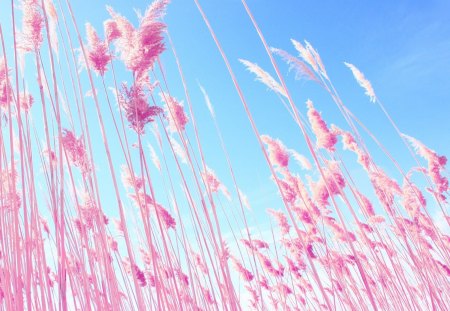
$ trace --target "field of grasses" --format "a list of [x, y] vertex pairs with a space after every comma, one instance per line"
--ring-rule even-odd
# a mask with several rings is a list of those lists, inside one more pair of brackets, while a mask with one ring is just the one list
[[[1, 1], [0, 40], [0, 310], [444, 310], [450, 310], [450, 229], [447, 157], [400, 128], [364, 73], [349, 61], [342, 64], [348, 74], [338, 78], [354, 84], [352, 89], [371, 112], [384, 120], [385, 131], [373, 130], [349, 106], [326, 68], [327, 61], [308, 40], [286, 37], [284, 47], [271, 46], [251, 9], [263, 2], [238, 1], [259, 46], [258, 64], [249, 53], [237, 59], [228, 57], [229, 48], [215, 32], [215, 22], [201, 5], [206, 1], [192, 0], [204, 31], [198, 40], [209, 40], [209, 51], [200, 51], [192, 41], [192, 53], [204, 56], [204, 68], [215, 68], [208, 81], [199, 81], [197, 75], [171, 36], [169, 0], [146, 3], [131, 17], [108, 5], [105, 9], [106, 19], [85, 24], [81, 7], [104, 6], [67, 0]], [[216, 92], [223, 87], [234, 94], [232, 104]], [[323, 101], [336, 113], [322, 113]], [[254, 104], [255, 92], [268, 102]], [[221, 63], [218, 72], [211, 62]]]

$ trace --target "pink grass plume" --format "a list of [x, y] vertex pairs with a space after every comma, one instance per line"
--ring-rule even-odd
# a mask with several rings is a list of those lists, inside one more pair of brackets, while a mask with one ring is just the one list
[[337, 141], [336, 135], [330, 130], [320, 114], [315, 108], [311, 100], [308, 100], [306, 104], [308, 109], [307, 115], [313, 131], [316, 136], [317, 140], [317, 147], [326, 149], [331, 152], [335, 151], [335, 145]]
[[373, 88], [370, 82], [366, 79], [364, 75], [357, 67], [352, 64], [345, 62], [344, 63], [352, 72], [356, 80], [361, 87], [365, 90], [365, 94], [369, 97], [371, 102], [375, 102], [377, 98]]

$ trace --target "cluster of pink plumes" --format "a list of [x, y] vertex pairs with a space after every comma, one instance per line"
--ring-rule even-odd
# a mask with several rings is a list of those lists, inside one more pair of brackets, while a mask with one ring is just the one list
[[[69, 0], [58, 2], [59, 8], [50, 0], [23, 0], [11, 9], [13, 46], [5, 44], [5, 30], [1, 28], [0, 80], [0, 305], [2, 310], [388, 310], [450, 310], [450, 245], [448, 207], [447, 159], [413, 137], [400, 133], [365, 77], [353, 64], [345, 63], [372, 102], [381, 107], [417, 165], [405, 172], [389, 152], [346, 106], [334, 88], [319, 54], [309, 42], [291, 41], [297, 56], [277, 48], [270, 48], [244, 0], [243, 5], [264, 46], [275, 73], [274, 77], [250, 60], [240, 60], [244, 66], [281, 99], [298, 129], [297, 136], [306, 146], [303, 154], [289, 148], [280, 140], [260, 133], [234, 72], [198, 0], [194, 0], [215, 42], [244, 108], [271, 175], [268, 181], [278, 190], [278, 205], [262, 212], [251, 208], [251, 203], [240, 187], [209, 97], [201, 86], [215, 128], [208, 135], [217, 135], [226, 162], [218, 172], [229, 172], [230, 185], [225, 186], [208, 161], [181, 65], [163, 20], [169, 0], [155, 0], [140, 17], [137, 26], [111, 8], [102, 32], [86, 23], [86, 36], [82, 35]], [[297, 75], [321, 86], [339, 108], [347, 123], [340, 126], [329, 125], [311, 100], [299, 106], [293, 101], [277, 63], [285, 61]], [[383, 170], [371, 154], [363, 137], [371, 138], [398, 171]], [[160, 57], [169, 42], [178, 66], [177, 74], [166, 72]], [[186, 96], [182, 102], [171, 94], [171, 80], [181, 78]], [[271, 227], [263, 234], [253, 218], [255, 214]], [[365, 188], [354, 176], [357, 169], [366, 176]], [[129, 80], [119, 80], [119, 72], [129, 72]], [[62, 70], [61, 60], [70, 64]]]

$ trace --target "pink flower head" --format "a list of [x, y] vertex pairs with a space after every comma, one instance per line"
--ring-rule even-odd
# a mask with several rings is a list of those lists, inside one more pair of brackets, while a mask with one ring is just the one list
[[70, 162], [75, 166], [79, 168], [83, 174], [89, 173], [91, 170], [91, 165], [82, 140], [81, 138], [77, 138], [72, 132], [68, 130], [64, 130], [62, 137], [62, 143], [66, 152]]
[[132, 272], [135, 276], [138, 281], [140, 286], [143, 287], [144, 287], [147, 285], [146, 278], [144, 273], [137, 265], [133, 264], [132, 267]]
[[189, 277], [180, 269], [175, 269], [176, 274], [178, 278], [184, 286], [188, 287], [189, 285]]
[[320, 55], [317, 50], [313, 47], [311, 43], [305, 40], [305, 44], [306, 48], [313, 57], [315, 60], [315, 61], [317, 64], [319, 72], [324, 78], [328, 79], [328, 76], [324, 65], [321, 59]]
[[50, 44], [55, 53], [58, 54], [58, 48], [59, 44], [58, 40], [57, 27], [58, 18], [57, 11], [54, 5], [53, 0], [44, 0], [44, 6], [48, 20], [48, 29], [50, 41]]
[[303, 222], [305, 224], [312, 225], [314, 224], [312, 216], [313, 216], [310, 212], [304, 209], [297, 207], [293, 207], [293, 210], [297, 216], [299, 220]]
[[376, 224], [382, 223], [385, 222], [385, 218], [383, 216], [379, 215], [375, 215], [369, 218], [369, 223]]
[[[340, 240], [346, 242], [351, 242], [356, 240], [356, 238], [354, 234], [350, 232], [348, 232], [348, 236], [345, 232], [341, 225], [339, 225], [333, 217], [327, 216], [323, 218], [324, 222], [333, 233], [337, 240]], [[309, 251], [308, 254], [310, 254]]]
[[128, 168], [129, 167], [124, 165], [122, 168], [121, 176], [123, 185], [127, 188], [131, 188], [136, 190], [137, 191], [141, 189], [145, 183], [143, 179], [133, 174], [135, 173]]
[[269, 249], [269, 244], [266, 242], [261, 240], [255, 239], [253, 239], [252, 242], [254, 246], [258, 249]]
[[285, 284], [281, 283], [276, 286], [277, 291], [279, 292], [282, 297], [286, 297], [288, 295], [293, 293], [292, 289], [288, 286]]
[[289, 152], [297, 162], [298, 162], [302, 169], [307, 170], [311, 170], [312, 168], [312, 166], [308, 159], [304, 156], [305, 155], [300, 154], [294, 150], [290, 149]]
[[222, 241], [223, 247], [224, 248], [220, 251], [219, 258], [220, 261], [222, 265], [223, 264], [227, 263], [227, 262], [230, 257], [230, 252], [227, 244], [226, 241]]
[[325, 180], [322, 178], [316, 183], [311, 184], [313, 196], [313, 199], [319, 206], [324, 207], [328, 204], [329, 197], [341, 194], [345, 185], [345, 180], [340, 170], [337, 162], [332, 161], [329, 162], [325, 171], [324, 172], [325, 176]]
[[204, 297], [206, 301], [209, 305], [213, 305], [217, 303], [216, 302], [213, 295], [212, 295], [210, 290], [202, 287], [202, 291], [204, 295]]
[[31, 94], [23, 92], [21, 93], [20, 94], [20, 107], [22, 110], [23, 111], [28, 112], [31, 108], [34, 102], [34, 100]]
[[370, 172], [370, 178], [375, 190], [375, 192], [380, 201], [390, 214], [393, 212], [392, 207], [393, 207], [394, 199], [395, 195], [401, 194], [401, 190], [397, 182], [386, 175], [387, 174], [379, 169], [376, 171]]
[[107, 44], [99, 38], [97, 33], [90, 23], [86, 23], [86, 29], [89, 48], [88, 53], [88, 57], [89, 63], [93, 68], [96, 72], [103, 76], [107, 69], [107, 65], [111, 60], [111, 56], [108, 50]]
[[317, 206], [311, 199], [305, 185], [304, 184], [300, 178], [300, 177], [296, 176], [294, 179], [298, 195], [299, 195], [303, 204], [308, 211], [310, 216], [314, 219], [318, 218], [319, 217], [321, 212], [320, 211]]
[[312, 67], [315, 72], [319, 73], [319, 68], [316, 60], [311, 52], [311, 50], [307, 49], [304, 45], [297, 41], [293, 39], [291, 39], [292, 44], [299, 54], [299, 55], [306, 63]]
[[0, 173], [0, 210], [15, 210], [19, 208], [21, 204], [21, 198], [19, 193], [17, 188], [16, 190], [17, 172], [7, 167], [3, 167]]
[[405, 179], [403, 183], [402, 190], [402, 198], [403, 196], [402, 202], [405, 209], [411, 217], [415, 218], [422, 207], [426, 207], [426, 202], [425, 198], [422, 193], [417, 186], [412, 183], [412, 182]]
[[164, 93], [160, 93], [161, 100], [165, 103], [165, 115], [169, 123], [168, 130], [173, 133], [178, 131], [184, 131], [186, 125], [188, 121], [188, 119], [184, 111], [182, 102], [179, 102], [168, 94], [163, 92]]
[[163, 16], [167, 5], [169, 1], [165, 0], [158, 0], [149, 6], [141, 20], [139, 26], [136, 30], [131, 23], [125, 18], [116, 13], [110, 8], [108, 9], [113, 19], [116, 23], [117, 29], [121, 34], [116, 41], [116, 46], [120, 54], [121, 59], [125, 64], [127, 68], [135, 73], [136, 77], [143, 76], [146, 71], [151, 69], [158, 56], [164, 51], [163, 32], [166, 26], [160, 20]]
[[158, 214], [166, 228], [166, 229], [170, 229], [169, 228], [175, 229], [176, 224], [175, 220], [171, 215], [165, 208], [158, 204], [156, 210]]
[[3, 55], [0, 59], [0, 108], [5, 107], [8, 103], [12, 101], [12, 91], [9, 79], [9, 71], [7, 67]]
[[38, 50], [43, 41], [42, 29], [44, 25], [44, 21], [43, 17], [41, 13], [41, 8], [38, 0], [22, 0], [21, 7], [23, 13], [22, 26], [22, 31], [19, 36], [19, 40], [18, 47], [26, 52]]
[[435, 261], [437, 262], [439, 266], [441, 266], [444, 272], [450, 277], [450, 269], [449, 267], [438, 260]]
[[58, 19], [57, 12], [57, 11], [52, 0], [44, 0], [44, 4], [46, 12], [47, 16], [48, 14], [49, 19], [56, 21]]
[[314, 252], [313, 246], [312, 244], [308, 244], [306, 248], [306, 250], [308, 254], [309, 257], [312, 258], [317, 258], [317, 257]]
[[223, 194], [226, 197], [230, 200], [231, 200], [230, 193], [229, 193], [227, 188], [223, 185], [216, 175], [214, 171], [208, 167], [206, 167], [206, 171], [202, 172], [202, 176], [205, 181], [206, 185], [208, 185], [211, 192], [211, 193], [215, 193], [219, 191], [220, 190]]
[[257, 249], [250, 241], [245, 239], [241, 239], [241, 241], [248, 250], [252, 251], [256, 251]]
[[148, 102], [148, 97], [144, 91], [144, 87], [139, 84], [135, 84], [128, 89], [125, 83], [122, 87], [122, 92], [118, 95], [118, 99], [119, 105], [125, 112], [127, 120], [130, 122], [130, 127], [134, 130], [139, 134], [143, 134], [145, 125], [153, 121], [155, 116], [162, 112], [162, 108], [155, 106], [150, 106]]
[[293, 44], [295, 48], [299, 53], [299, 56], [307, 63], [311, 66], [316, 73], [321, 75], [325, 78], [328, 79], [327, 73], [324, 66], [320, 56], [319, 54], [308, 41], [305, 40], [305, 45], [303, 45], [299, 42], [295, 40], [291, 39], [291, 41]]
[[256, 64], [249, 61], [248, 60], [240, 59], [239, 61], [251, 72], [255, 74], [258, 80], [264, 84], [269, 88], [275, 92], [287, 98], [287, 94], [283, 87], [268, 73]]
[[44, 232], [48, 235], [50, 235], [50, 230], [47, 220], [41, 216], [39, 216], [39, 221], [43, 228]]
[[113, 223], [116, 229], [119, 233], [119, 234], [123, 235], [124, 233], [124, 231], [125, 227], [123, 222], [119, 219], [112, 219], [113, 221]]
[[150, 251], [146, 250], [141, 247], [140, 249], [139, 247], [139, 253], [140, 251], [142, 261], [143, 261], [146, 266], [151, 266], [154, 260]]
[[261, 240], [255, 239], [250, 240], [242, 239], [241, 240], [241, 241], [246, 247], [247, 248], [252, 251], [256, 251], [260, 249], [269, 249], [269, 244], [266, 242]]
[[282, 235], [288, 234], [290, 229], [290, 225], [289, 224], [286, 216], [283, 212], [271, 209], [267, 209], [268, 213], [272, 215], [277, 223], [281, 230]]
[[317, 139], [317, 147], [326, 149], [331, 152], [335, 152], [335, 145], [337, 141], [336, 135], [331, 132], [322, 118], [319, 112], [315, 109], [311, 100], [308, 100], [307, 103], [308, 110], [307, 115], [313, 131]]
[[104, 27], [105, 38], [107, 45], [121, 36], [121, 34], [118, 28], [116, 21], [112, 19], [107, 19], [109, 20], [104, 21], [103, 25]]
[[261, 253], [257, 252], [256, 254], [263, 269], [268, 273], [274, 277], [282, 277], [284, 274], [284, 267], [280, 266], [279, 267], [278, 269], [275, 267], [269, 258]]
[[107, 239], [108, 245], [111, 250], [111, 251], [116, 252], [118, 251], [118, 244], [116, 240], [110, 236], [107, 236]]
[[285, 256], [286, 261], [287, 263], [288, 271], [294, 274], [294, 275], [297, 279], [300, 275], [300, 268], [298, 267], [294, 261], [287, 256]]
[[250, 295], [249, 302], [252, 308], [256, 309], [258, 305], [260, 298], [256, 290], [257, 289], [255, 289], [248, 285], [245, 285], [245, 289], [249, 292]]
[[271, 138], [272, 137], [265, 135], [261, 135], [261, 139], [268, 147], [269, 157], [272, 164], [277, 165], [282, 168], [286, 168], [288, 166], [289, 158], [289, 154], [287, 149], [280, 140]]
[[404, 134], [401, 135], [406, 139], [412, 144], [416, 151], [418, 155], [419, 155], [428, 161], [428, 174], [434, 183], [437, 189], [433, 192], [442, 200], [445, 201], [446, 199], [444, 193], [449, 190], [449, 182], [447, 178], [442, 175], [441, 171], [443, 171], [447, 162], [447, 158], [444, 156], [439, 156], [435, 151], [428, 148], [421, 142], [414, 138]]
[[84, 203], [83, 204], [79, 206], [81, 217], [82, 224], [87, 228], [85, 229], [92, 229], [94, 225], [94, 224], [99, 217], [100, 215], [100, 211], [97, 207], [94, 200], [93, 200], [88, 196], [87, 195], [84, 199]]
[[376, 100], [376, 95], [370, 81], [367, 80], [362, 72], [352, 64], [345, 62], [344, 63], [352, 72], [356, 80], [361, 87], [365, 90], [365, 94], [369, 97], [371, 102], [375, 102]]
[[216, 173], [207, 167], [205, 172], [202, 172], [202, 177], [204, 178], [205, 182], [209, 187], [211, 192], [213, 193], [218, 192], [219, 189], [221, 185], [221, 182], [220, 182], [215, 174]]
[[157, 283], [157, 281], [153, 273], [149, 270], [145, 270], [144, 274], [146, 279], [148, 283], [151, 287], [156, 287]]
[[265, 276], [261, 276], [260, 284], [262, 288], [267, 289], [265, 290], [269, 290], [269, 284], [268, 280]]
[[252, 273], [243, 266], [236, 258], [232, 257], [231, 256], [231, 261], [234, 268], [240, 275], [244, 280], [248, 282], [252, 281], [254, 277]]
[[200, 270], [200, 271], [206, 275], [207, 273], [208, 275], [208, 268], [207, 266], [200, 255], [194, 252], [192, 252], [192, 255], [194, 259], [194, 261], [196, 265]]
[[171, 228], [175, 228], [176, 224], [175, 220], [167, 210], [161, 205], [155, 202], [152, 197], [142, 191], [129, 195], [132, 200], [138, 207], [148, 211], [149, 210], [153, 211], [165, 227], [167, 229]]
[[[114, 40], [118, 40], [117, 44], [117, 48], [121, 54], [126, 52], [126, 48], [132, 46], [136, 31], [133, 25], [124, 17], [114, 11], [111, 7], [107, 6], [107, 9], [112, 18], [112, 19], [106, 21], [104, 25], [105, 35], [109, 44], [111, 42]], [[122, 58], [125, 62], [126, 59], [124, 54]], [[124, 64], [127, 65], [127, 62]]]
[[360, 148], [358, 144], [350, 133], [342, 130], [333, 125], [332, 126], [332, 132], [342, 137], [342, 142], [344, 146], [344, 149], [346, 149], [350, 150], [356, 154], [357, 156], [358, 162], [362, 165], [364, 169], [369, 170], [370, 159], [369, 155]]
[[365, 196], [362, 193], [358, 192], [358, 197], [360, 200], [361, 201], [360, 204], [362, 210], [367, 217], [371, 217], [375, 216], [375, 214], [373, 206], [369, 199]]
[[282, 195], [284, 199], [287, 203], [294, 204], [296, 200], [297, 194], [295, 190], [292, 186], [293, 185], [286, 182], [283, 180], [279, 180], [278, 184], [279, 184]]
[[283, 58], [286, 63], [290, 66], [289, 69], [295, 71], [295, 77], [298, 81], [302, 78], [308, 79], [316, 82], [320, 83], [313, 71], [302, 61], [283, 50], [275, 48], [271, 48], [271, 51], [276, 54]]
[[48, 161], [52, 167], [56, 167], [57, 163], [57, 157], [54, 151], [52, 150], [43, 149], [42, 154]]

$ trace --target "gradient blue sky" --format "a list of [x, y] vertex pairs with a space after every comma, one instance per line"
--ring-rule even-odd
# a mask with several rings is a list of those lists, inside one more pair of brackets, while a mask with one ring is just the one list
[[[295, 53], [288, 39], [307, 40], [312, 43], [321, 55], [332, 81], [346, 104], [377, 136], [408, 170], [413, 165], [399, 139], [378, 107], [370, 103], [342, 61], [351, 62], [361, 69], [373, 85], [378, 96], [391, 114], [401, 131], [418, 138], [440, 153], [450, 154], [450, 121], [450, 23], [450, 2], [446, 1], [250, 1], [248, 3], [269, 44]], [[201, 102], [200, 94], [196, 89], [196, 78], [205, 86], [213, 102], [229, 148], [232, 152], [233, 163], [238, 166], [239, 177], [250, 185], [256, 180], [261, 180], [261, 187], [265, 187], [268, 172], [251, 131], [239, 100], [227, 74], [224, 65], [196, 8], [193, 1], [173, 1], [166, 19], [186, 75], [193, 99]], [[238, 61], [240, 57], [255, 62], [274, 75], [267, 56], [240, 2], [236, 1], [200, 1], [204, 8], [232, 64], [244, 91], [261, 132], [282, 139], [287, 146], [307, 154], [303, 141], [297, 128], [289, 118], [277, 97], [254, 79]], [[310, 82], [294, 81], [294, 73], [288, 73], [287, 66], [281, 65], [300, 111], [305, 112], [304, 102], [308, 98], [312, 99], [327, 121], [345, 127], [345, 123], [327, 94]], [[387, 163], [386, 158], [373, 148], [381, 164]], [[208, 133], [209, 124], [205, 122], [203, 133]], [[201, 107], [196, 110], [203, 113]]]
[[[310, 41], [321, 55], [330, 77], [345, 103], [377, 136], [407, 170], [414, 164], [400, 140], [378, 107], [370, 102], [342, 61], [351, 62], [361, 69], [371, 82], [378, 96], [391, 114], [401, 131], [417, 138], [441, 154], [450, 154], [450, 36], [450, 1], [273, 1], [249, 0], [248, 4], [270, 45], [295, 53], [290, 43], [291, 38]], [[257, 211], [270, 207], [281, 207], [274, 185], [268, 179], [270, 175], [241, 104], [213, 41], [193, 1], [173, 1], [168, 10], [166, 21], [185, 74], [199, 124], [201, 138], [206, 146], [206, 160], [228, 186], [232, 187], [216, 136], [211, 134], [212, 125], [197, 86], [197, 80], [205, 87], [212, 101], [237, 173], [239, 184]], [[237, 60], [243, 58], [255, 62], [274, 75], [271, 65], [260, 41], [240, 1], [236, 0], [200, 1], [230, 60], [261, 132], [279, 138], [289, 147], [309, 156], [299, 131], [276, 96], [263, 85], [254, 81], [254, 77]], [[305, 112], [305, 100], [311, 98], [328, 122], [347, 128], [343, 119], [327, 94], [311, 82], [294, 80], [294, 76], [280, 60], [282, 71], [286, 74], [289, 87], [301, 112]], [[374, 145], [370, 143], [371, 150], [381, 165], [401, 181], [401, 176]], [[109, 3], [125, 14], [132, 14], [130, 7], [145, 9], [143, 1], [129, 1], [126, 8], [118, 3]], [[168, 72], [175, 76], [176, 70], [172, 55], [169, 51], [163, 58]], [[185, 97], [177, 78], [172, 80], [172, 92], [179, 98]], [[360, 177], [367, 181], [360, 170], [354, 169], [354, 177]], [[347, 158], [354, 164], [354, 157], [351, 153]]]

